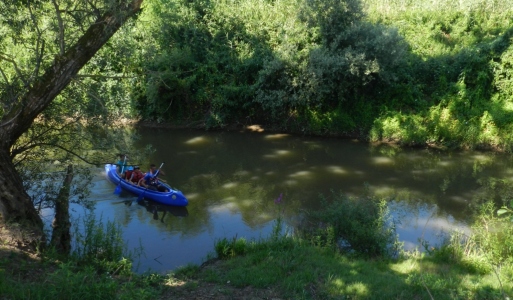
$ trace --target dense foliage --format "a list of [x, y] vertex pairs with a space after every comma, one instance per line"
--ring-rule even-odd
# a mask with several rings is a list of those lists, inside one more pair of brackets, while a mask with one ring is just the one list
[[[78, 74], [80, 67], [73, 69], [59, 68], [61, 63], [66, 66], [78, 66], [84, 57], [73, 56], [75, 47], [80, 41], [87, 40], [87, 33], [112, 9], [120, 16], [126, 16], [126, 5], [137, 3], [133, 1], [115, 2], [110, 0], [98, 1], [21, 1], [13, 0], [0, 3], [0, 108], [0, 133], [20, 131], [19, 136], [3, 134], [4, 150], [9, 151], [9, 157], [23, 181], [23, 189], [27, 192], [37, 208], [52, 207], [59, 192], [68, 165], [81, 165], [75, 168], [73, 185], [69, 201], [85, 204], [88, 208], [92, 205], [91, 201], [84, 202], [88, 193], [88, 186], [90, 179], [88, 168], [81, 168], [85, 164], [97, 164], [114, 161], [114, 151], [127, 151], [132, 138], [116, 121], [119, 117], [130, 113], [130, 104], [125, 101], [130, 98], [126, 95], [124, 70], [119, 64], [115, 65], [104, 56], [97, 56]], [[81, 45], [81, 52], [94, 55], [93, 50]], [[21, 124], [29, 124], [26, 129], [12, 130]], [[93, 40], [101, 40], [100, 33], [96, 32]], [[107, 35], [115, 33], [115, 27], [110, 27]], [[113, 56], [111, 43], [107, 48]], [[121, 63], [121, 54], [115, 61]], [[36, 113], [41, 106], [44, 111]], [[121, 46], [113, 45], [121, 50]], [[7, 176], [12, 179], [13, 174]]]
[[139, 99], [138, 107], [143, 117], [159, 120], [188, 119], [203, 121], [209, 126], [222, 126], [237, 123], [259, 122], [320, 133], [327, 132], [349, 132], [357, 129], [359, 116], [350, 116], [351, 113], [368, 114], [379, 93], [375, 88], [398, 80], [398, 66], [404, 61], [403, 56], [407, 48], [395, 29], [366, 22], [359, 1], [301, 1], [291, 0], [272, 2], [247, 0], [232, 2], [196, 2], [178, 1], [154, 4], [148, 8], [146, 18], [157, 21], [150, 29], [154, 43], [146, 46], [148, 59], [143, 63], [146, 74], [145, 96]]
[[422, 1], [391, 1], [384, 5], [378, 1], [285, 0], [281, 1], [191, 1], [172, 0], [149, 2], [135, 30], [123, 32], [113, 43], [126, 54], [132, 49], [129, 65], [125, 55], [115, 56], [106, 50], [103, 57], [109, 57], [109, 64], [119, 66], [134, 76], [125, 95], [131, 97], [135, 115], [139, 114], [143, 119], [215, 127], [256, 123], [302, 133], [330, 135], [355, 135], [375, 141], [394, 141], [409, 145], [436, 144], [451, 147], [491, 147], [508, 151], [512, 148], [511, 125], [511, 76], [510, 66], [513, 57], [510, 42], [513, 10], [510, 1], [495, 2], [471, 0], [456, 3], [440, 0], [426, 4]]

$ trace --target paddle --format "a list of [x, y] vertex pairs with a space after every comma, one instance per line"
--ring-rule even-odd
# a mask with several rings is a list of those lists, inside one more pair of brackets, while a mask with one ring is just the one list
[[[143, 192], [143, 193], [140, 194], [137, 200], [138, 201], [142, 200], [146, 191], [147, 191], [148, 187], [146, 187]], [[158, 174], [160, 170], [164, 164], [164, 163], [163, 161], [159, 168], [153, 176], [152, 178], [155, 178]]]
[[[122, 178], [120, 175], [120, 179], [118, 184], [115, 189], [114, 194], [119, 195], [121, 192], [121, 182]], [[126, 161], [126, 154], [124, 157], [123, 166], [121, 168], [121, 174], [123, 174], [124, 166], [124, 165]]]

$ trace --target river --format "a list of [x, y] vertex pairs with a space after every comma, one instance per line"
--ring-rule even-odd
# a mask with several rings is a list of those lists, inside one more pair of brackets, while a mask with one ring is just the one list
[[[293, 226], [297, 216], [304, 212], [317, 210], [322, 207], [321, 194], [329, 201], [333, 192], [356, 196], [368, 192], [388, 200], [393, 218], [398, 223], [397, 232], [406, 249], [420, 248], [420, 238], [433, 245], [441, 241], [441, 233], [456, 229], [468, 231], [468, 209], [475, 203], [490, 199], [500, 202], [512, 199], [513, 163], [510, 155], [498, 153], [469, 151], [447, 152], [431, 149], [411, 149], [385, 145], [372, 146], [368, 144], [346, 139], [307, 137], [265, 132], [230, 132], [175, 129], [147, 129], [139, 130], [142, 137], [134, 146], [134, 153], [151, 144], [156, 151], [147, 160], [158, 165], [164, 161], [165, 180], [184, 193], [189, 200], [187, 208], [175, 208], [143, 202], [137, 203], [137, 197], [124, 192], [120, 195], [113, 194], [115, 186], [106, 180], [103, 168], [96, 169], [90, 199], [96, 203], [94, 214], [103, 220], [112, 220], [121, 225], [129, 250], [142, 246], [144, 253], [135, 263], [135, 271], [141, 273], [150, 270], [163, 273], [191, 263], [200, 265], [213, 252], [215, 241], [222, 238], [244, 237], [248, 240], [265, 238], [269, 236], [280, 209], [288, 226]], [[84, 209], [73, 205], [73, 219], [83, 215]], [[279, 208], [273, 201], [282, 193], [283, 200]], [[141, 168], [144, 172], [149, 167], [142, 164]]]

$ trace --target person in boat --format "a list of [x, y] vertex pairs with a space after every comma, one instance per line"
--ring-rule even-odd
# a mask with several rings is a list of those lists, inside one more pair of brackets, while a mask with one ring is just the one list
[[133, 170], [130, 174], [130, 176], [127, 175], [126, 177], [128, 182], [133, 184], [135, 185], [139, 185], [139, 181], [144, 177], [144, 175], [141, 171], [139, 166], [135, 166], [134, 165]]
[[131, 178], [134, 171], [134, 168], [132, 166], [128, 166], [122, 177], [122, 178], [126, 178], [124, 179], [129, 180]]
[[155, 163], [150, 165], [150, 169], [144, 176], [144, 177], [139, 180], [139, 185], [151, 190], [154, 190], [162, 192], [166, 192], [167, 190], [159, 181], [158, 177], [160, 174], [165, 175], [165, 173], [160, 169], [157, 170]]
[[119, 158], [117, 162], [116, 163], [117, 168], [116, 169], [118, 173], [123, 178], [125, 178], [125, 170], [127, 165], [126, 162], [128, 158], [126, 154], [119, 154]]

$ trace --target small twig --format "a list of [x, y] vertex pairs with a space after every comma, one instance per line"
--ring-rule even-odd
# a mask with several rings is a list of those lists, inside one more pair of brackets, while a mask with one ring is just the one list
[[114, 276], [123, 266], [124, 265], [120, 265], [112, 274], [111, 276]]
[[155, 258], [153, 259], [161, 265], [163, 264], [157, 259], [159, 258], [163, 255], [161, 255]]
[[4, 60], [12, 64], [15, 70], [21, 81], [23, 81], [23, 82], [26, 87], [30, 85], [23, 75], [17, 65], [14, 59], [9, 58], [1, 53], [0, 54], [0, 59]]
[[73, 77], [78, 78], [86, 78], [105, 79], [131, 79], [139, 77], [137, 76], [122, 76], [114, 75], [110, 76], [104, 75], [94, 75], [84, 74], [78, 75], [78, 74]]
[[12, 119], [4, 122], [5, 123], [0, 124], [0, 128], [1, 127], [5, 126], [15, 121], [17, 117], [21, 114], [21, 110], [19, 110], [16, 115], [12, 118], [10, 118]]
[[423, 285], [427, 291], [431, 299], [432, 300], [434, 300], [434, 298], [430, 292], [430, 291], [424, 281], [422, 277], [421, 276], [421, 281]]

